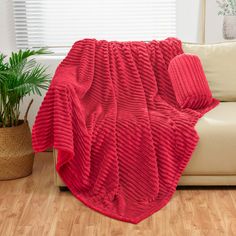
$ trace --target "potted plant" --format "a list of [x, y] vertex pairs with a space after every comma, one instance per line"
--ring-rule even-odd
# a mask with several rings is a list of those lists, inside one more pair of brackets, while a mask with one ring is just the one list
[[236, 39], [236, 0], [218, 0], [217, 2], [220, 9], [218, 13], [218, 15], [222, 15], [224, 16], [223, 27], [223, 33], [224, 39]]
[[31, 143], [31, 134], [27, 119], [28, 112], [33, 101], [31, 101], [24, 117], [24, 120], [20, 119], [20, 104], [26, 95], [34, 94], [41, 95], [40, 89], [47, 89], [50, 81], [45, 67], [37, 63], [34, 56], [50, 53], [43, 48], [38, 50], [21, 50], [12, 53], [8, 60], [1, 52], [0, 55], [0, 180], [12, 179], [26, 176], [32, 173], [34, 154]]

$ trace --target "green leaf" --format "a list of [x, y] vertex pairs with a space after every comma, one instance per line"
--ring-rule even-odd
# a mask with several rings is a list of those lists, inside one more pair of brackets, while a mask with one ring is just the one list
[[6, 127], [14, 125], [17, 125], [19, 117], [19, 107], [24, 97], [33, 93], [42, 96], [41, 89], [47, 89], [50, 83], [50, 75], [46, 73], [46, 67], [37, 63], [33, 56], [51, 53], [46, 49], [42, 48], [37, 50], [20, 50], [17, 52], [12, 52], [8, 62], [5, 62], [6, 57], [0, 52], [0, 127]]

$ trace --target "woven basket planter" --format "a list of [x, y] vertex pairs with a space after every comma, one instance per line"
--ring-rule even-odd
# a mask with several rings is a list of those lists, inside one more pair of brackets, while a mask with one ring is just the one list
[[31, 134], [28, 122], [24, 121], [20, 121], [20, 125], [14, 127], [4, 128], [0, 128], [0, 180], [6, 180], [19, 178], [27, 176], [31, 174], [33, 165], [34, 157], [34, 153], [32, 147], [31, 138]]

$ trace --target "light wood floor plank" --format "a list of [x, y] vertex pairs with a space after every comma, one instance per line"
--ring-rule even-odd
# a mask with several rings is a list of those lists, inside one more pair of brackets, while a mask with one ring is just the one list
[[8, 181], [0, 181], [0, 236], [52, 236], [65, 236], [69, 235], [76, 236], [168, 236], [230, 236], [236, 235], [236, 188], [213, 188], [208, 189], [195, 188], [183, 189], [177, 190], [169, 204], [160, 211], [150, 217], [137, 225], [121, 222], [102, 215], [88, 208], [72, 196], [70, 192], [59, 192], [58, 188], [54, 186], [53, 179], [53, 162], [51, 153], [41, 153], [36, 155], [33, 174], [28, 177], [16, 180]]

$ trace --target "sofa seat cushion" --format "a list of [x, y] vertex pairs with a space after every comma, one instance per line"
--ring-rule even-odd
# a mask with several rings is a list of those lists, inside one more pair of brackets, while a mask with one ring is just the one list
[[221, 102], [220, 104], [201, 118], [196, 125], [196, 129], [199, 135], [200, 139], [191, 159], [183, 174], [186, 175], [236, 175], [236, 102]]

